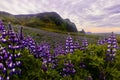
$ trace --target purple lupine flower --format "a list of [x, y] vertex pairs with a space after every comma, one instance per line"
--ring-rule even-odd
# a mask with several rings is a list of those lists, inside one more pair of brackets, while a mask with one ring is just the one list
[[51, 68], [54, 69], [58, 66], [58, 59], [54, 56], [52, 56], [51, 65], [52, 65]]
[[4, 43], [7, 41], [5, 38], [7, 35], [7, 31], [6, 31], [2, 22], [1, 20], [0, 23], [0, 32], [1, 36], [0, 37], [0, 41]]
[[[0, 56], [3, 56], [3, 58], [0, 61], [2, 61], [3, 63], [1, 64], [2, 67], [1, 66], [2, 74], [4, 75], [3, 79], [5, 79], [5, 80], [9, 80], [9, 79], [7, 79], [7, 76], [11, 73], [8, 73], [9, 70], [13, 69], [15, 67], [15, 64], [13, 63], [13, 61], [12, 61], [12, 55], [9, 54], [9, 52], [7, 52], [7, 50], [5, 48], [2, 48], [0, 51], [1, 52]], [[7, 56], [6, 56], [7, 55]], [[2, 65], [3, 65], [3, 66]]]
[[10, 80], [10, 78], [11, 77], [7, 76], [6, 80]]
[[86, 64], [85, 66], [84, 62], [80, 62], [80, 68], [86, 68]]
[[4, 79], [0, 74], [0, 80], [4, 80]]
[[3, 31], [4, 33], [5, 29], [4, 25], [1, 19], [0, 22], [0, 33], [1, 35]]
[[7, 70], [4, 66], [3, 71], [4, 75], [5, 74]]
[[106, 80], [105, 72], [103, 71], [101, 71], [99, 77], [100, 80]]
[[[10, 80], [11, 76], [15, 74], [19, 74], [17, 73], [18, 71], [19, 69], [20, 71], [19, 66], [21, 65], [21, 61], [20, 61], [15, 58], [19, 58], [20, 56], [20, 54], [18, 54], [14, 51], [16, 50], [20, 50], [21, 48], [19, 44], [18, 45], [19, 41], [18, 36], [17, 35], [12, 28], [12, 27], [9, 23], [9, 30], [5, 30], [4, 26], [0, 25], [0, 27], [3, 27], [1, 31], [0, 32], [1, 32], [0, 41], [2, 44], [7, 45], [4, 47], [1, 46], [0, 51], [0, 61], [1, 65], [0, 68], [2, 69], [2, 73], [1, 74], [3, 75], [3, 79], [6, 80]], [[3, 63], [3, 67], [2, 65]], [[19, 73], [20, 75], [20, 72]]]
[[37, 45], [36, 48], [36, 52], [34, 53], [34, 57], [37, 58], [41, 58], [42, 57], [42, 53], [43, 47], [41, 45]]
[[62, 45], [57, 45], [54, 50], [54, 55], [55, 57], [59, 55], [64, 55], [65, 53], [65, 52]]
[[15, 64], [16, 66], [20, 66], [22, 64], [21, 61], [16, 61]]
[[25, 39], [23, 34], [23, 30], [22, 32], [23, 28], [21, 26], [19, 33], [17, 34], [16, 35], [18, 39], [18, 41], [17, 45], [20, 45], [15, 47], [20, 48], [22, 49], [25, 48]]
[[42, 58], [47, 60], [47, 63], [51, 63], [51, 59], [52, 61], [50, 51], [50, 46], [48, 44], [44, 44], [43, 46], [42, 57]]
[[105, 44], [105, 40], [98, 40], [97, 44], [100, 45], [101, 45]]
[[92, 76], [89, 76], [84, 79], [86, 80], [93, 80]]
[[78, 41], [75, 41], [74, 44], [74, 49], [79, 49], [80, 47], [80, 45]]
[[21, 53], [17, 53], [19, 54], [15, 54], [14, 57], [16, 58], [20, 58], [21, 57]]
[[3, 69], [4, 67], [3, 63], [0, 63], [0, 69]]
[[41, 58], [42, 62], [43, 63], [45, 64], [42, 65], [43, 69], [43, 71], [45, 71], [44, 68], [46, 68], [46, 64], [47, 65], [51, 64], [52, 65], [51, 68], [55, 68], [56, 64], [54, 63], [56, 62], [54, 56], [51, 55], [50, 50], [50, 45], [47, 43], [41, 43], [43, 44], [36, 45], [35, 50], [36, 50], [33, 54], [35, 58]]
[[13, 67], [10, 71], [10, 74], [11, 76], [16, 73], [16, 69], [14, 68]]
[[47, 67], [46, 63], [43, 63], [42, 65], [42, 69], [45, 73], [47, 71]]
[[85, 39], [86, 40], [82, 40], [82, 45], [80, 49], [81, 50], [85, 50], [86, 49], [88, 45], [88, 41]]
[[76, 70], [75, 71], [74, 66], [71, 62], [71, 61], [64, 63], [64, 67], [61, 73], [59, 73], [63, 76], [67, 76], [75, 74]]
[[29, 49], [27, 50], [31, 51], [29, 52], [34, 55], [36, 52], [36, 45], [37, 47], [36, 42], [32, 39], [33, 38], [29, 36], [24, 40], [24, 44], [23, 45]]
[[65, 49], [66, 53], [73, 53], [74, 51], [74, 46], [72, 37], [69, 35], [66, 40], [66, 51]]
[[108, 61], [112, 62], [113, 61], [116, 54], [116, 53], [118, 46], [116, 38], [113, 32], [112, 33], [110, 37], [109, 37], [107, 41], [108, 45], [107, 47], [109, 48], [107, 48], [106, 61]]

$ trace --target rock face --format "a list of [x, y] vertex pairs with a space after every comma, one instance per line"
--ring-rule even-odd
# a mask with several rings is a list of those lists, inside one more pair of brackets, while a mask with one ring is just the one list
[[[9, 18], [11, 16], [13, 20], [12, 22], [16, 24], [23, 24], [21, 25], [32, 27], [41, 29], [42, 28], [52, 29], [57, 30], [65, 31], [72, 32], [77, 32], [77, 30], [76, 25], [69, 20], [70, 19], [65, 19], [61, 18], [61, 16], [55, 12], [46, 12], [42, 13], [35, 14], [21, 15], [14, 15], [7, 13], [5, 14], [9, 15]], [[0, 14], [2, 13], [1, 11]]]
[[65, 19], [64, 21], [66, 22], [67, 26], [66, 25], [67, 29], [68, 30], [72, 32], [77, 32], [77, 30], [76, 25], [69, 20], [70, 19]]
[[85, 34], [86, 33], [83, 28], [82, 30], [78, 32]]

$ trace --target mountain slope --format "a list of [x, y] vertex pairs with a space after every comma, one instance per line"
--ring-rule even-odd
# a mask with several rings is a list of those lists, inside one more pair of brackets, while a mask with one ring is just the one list
[[10, 22], [14, 23], [16, 19], [15, 19], [14, 15], [11, 14], [6, 12], [0, 12], [0, 19], [4, 22], [6, 23], [7, 21], [7, 23]]
[[46, 29], [50, 30], [48, 29], [55, 30], [64, 31], [73, 32], [77, 32], [77, 29], [74, 23], [72, 23], [69, 19], [65, 19], [61, 18], [62, 17], [55, 12], [48, 12], [35, 14], [21, 15], [14, 15], [7, 13], [0, 12], [1, 15], [0, 15], [2, 19], [6, 22], [10, 22], [9, 21], [15, 24], [24, 25], [22, 26], [27, 26], [40, 29]]

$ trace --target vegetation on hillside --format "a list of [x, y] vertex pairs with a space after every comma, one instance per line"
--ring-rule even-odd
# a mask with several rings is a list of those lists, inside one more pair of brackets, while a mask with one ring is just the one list
[[120, 62], [120, 57], [119, 52], [120, 54], [119, 40], [119, 36], [112, 33], [104, 38], [97, 39], [99, 38], [93, 35], [89, 35], [72, 33], [72, 35], [64, 33], [57, 33], [31, 28], [27, 28], [29, 27], [23, 28], [21, 27], [17, 33], [16, 29], [17, 31], [19, 27], [15, 27], [14, 31], [13, 27], [9, 24], [8, 28], [5, 28], [5, 27], [1, 21], [0, 22], [0, 79], [3, 80], [119, 80], [120, 78], [120, 66], [119, 68]]
[[4, 12], [0, 12], [0, 17], [3, 21], [5, 25], [6, 24], [9, 22], [13, 23], [15, 26], [16, 24], [19, 25], [26, 26], [39, 29], [52, 30], [54, 30], [66, 32], [77, 32], [77, 29], [74, 23], [72, 23], [69, 19], [65, 19], [61, 18], [62, 17], [58, 14], [54, 12], [50, 12], [42, 13], [35, 14], [21, 15], [13, 15], [9, 13]]

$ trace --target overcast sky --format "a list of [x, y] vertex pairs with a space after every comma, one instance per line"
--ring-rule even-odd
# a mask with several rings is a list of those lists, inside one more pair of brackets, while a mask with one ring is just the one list
[[73, 22], [76, 24], [78, 30], [81, 30], [81, 28], [85, 29], [85, 31], [96, 32], [112, 32], [112, 31], [116, 32], [120, 32], [120, 0], [1, 0], [0, 3], [0, 11], [5, 11], [14, 14], [27, 14], [31, 13], [48, 12], [53, 12], [53, 11], [58, 13], [63, 18], [68, 18]]

